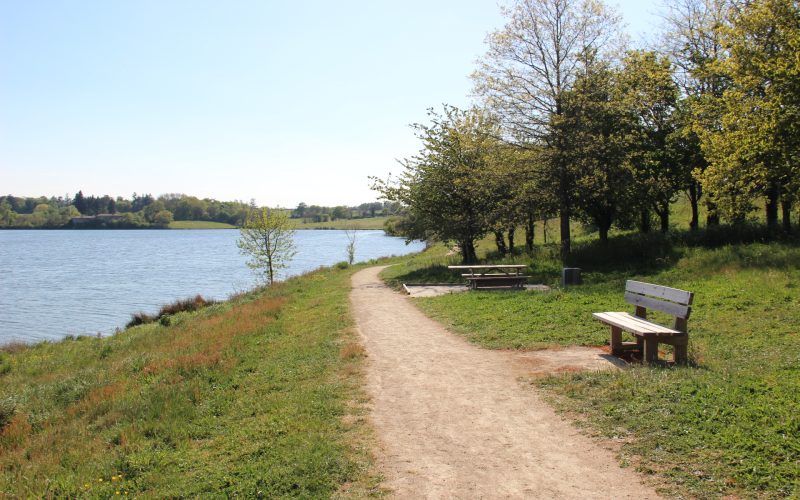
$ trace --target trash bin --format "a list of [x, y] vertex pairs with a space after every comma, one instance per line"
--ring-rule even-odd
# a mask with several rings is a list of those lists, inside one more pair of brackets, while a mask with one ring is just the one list
[[562, 272], [562, 276], [561, 285], [565, 287], [572, 285], [578, 285], [582, 284], [581, 272], [581, 268], [563, 268]]

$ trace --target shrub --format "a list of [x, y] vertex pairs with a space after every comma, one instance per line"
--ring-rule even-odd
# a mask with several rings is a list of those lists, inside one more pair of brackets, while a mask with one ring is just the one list
[[14, 415], [16, 410], [16, 403], [13, 398], [9, 397], [0, 400], [0, 431], [10, 422]]
[[142, 312], [134, 313], [129, 321], [126, 325], [126, 329], [143, 324], [159, 321], [162, 325], [167, 326], [171, 323], [169, 317], [180, 312], [189, 311], [194, 311], [217, 303], [213, 300], [207, 300], [198, 294], [194, 297], [176, 301], [170, 304], [163, 305], [155, 316]]

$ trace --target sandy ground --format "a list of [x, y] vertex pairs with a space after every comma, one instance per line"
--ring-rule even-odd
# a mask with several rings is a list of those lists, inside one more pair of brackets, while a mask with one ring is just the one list
[[[597, 350], [565, 349], [546, 354], [493, 351], [478, 348], [453, 335], [421, 313], [408, 297], [386, 288], [377, 277], [382, 268], [370, 268], [354, 274], [351, 300], [367, 354], [367, 388], [372, 400], [371, 416], [381, 445], [376, 454], [385, 480], [383, 486], [392, 490], [394, 498], [658, 498], [652, 489], [643, 485], [634, 470], [620, 468], [611, 452], [596, 445], [559, 416], [539, 398], [535, 389], [519, 381], [521, 377], [562, 368], [613, 367]], [[559, 355], [570, 361], [560, 363]]]

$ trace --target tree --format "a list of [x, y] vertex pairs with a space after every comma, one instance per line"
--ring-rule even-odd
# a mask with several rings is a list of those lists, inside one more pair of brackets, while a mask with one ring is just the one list
[[[684, 100], [679, 106], [681, 115], [674, 141], [680, 146], [679, 161], [684, 170], [694, 173], [687, 179], [685, 188], [689, 196], [692, 213], [690, 227], [695, 231], [699, 226], [698, 202], [704, 194], [699, 179], [709, 164], [701, 150], [697, 129], [712, 129], [718, 126], [717, 114], [699, 106], [704, 100], [720, 98], [729, 84], [729, 78], [719, 70], [718, 63], [727, 56], [722, 41], [721, 28], [728, 24], [733, 0], [674, 0], [669, 3], [665, 18], [668, 26], [662, 45], [677, 70], [675, 76]], [[718, 224], [719, 220], [716, 205], [712, 197], [706, 196], [707, 225]]]
[[87, 205], [83, 194], [80, 189], [79, 192], [75, 195], [74, 199], [73, 204], [78, 211], [83, 215], [87, 210]]
[[607, 243], [610, 227], [621, 218], [627, 218], [635, 206], [636, 198], [633, 188], [634, 181], [630, 160], [630, 149], [635, 138], [636, 116], [625, 98], [625, 89], [619, 85], [620, 72], [611, 68], [609, 64], [596, 61], [586, 65], [585, 70], [576, 80], [573, 90], [565, 94], [563, 115], [559, 125], [565, 138], [572, 146], [567, 155], [575, 176], [573, 195], [576, 215], [582, 222], [595, 225], [598, 229], [600, 240]]
[[345, 233], [347, 240], [346, 250], [348, 258], [348, 264], [352, 265], [355, 259], [356, 245], [357, 235], [357, 231], [355, 227], [348, 228], [350, 229], [345, 229]]
[[671, 61], [651, 51], [630, 51], [624, 59], [624, 68], [620, 75], [623, 94], [626, 98], [625, 106], [636, 115], [636, 138], [631, 157], [634, 175], [639, 192], [641, 216], [641, 227], [643, 232], [649, 231], [650, 210], [654, 210], [660, 219], [662, 233], [668, 232], [670, 207], [683, 187], [684, 176], [677, 158], [673, 141], [676, 129], [676, 110], [678, 89], [672, 77]]
[[461, 250], [463, 262], [476, 262], [475, 241], [485, 235], [489, 229], [489, 217], [495, 202], [488, 181], [497, 173], [491, 170], [492, 158], [500, 144], [497, 138], [499, 126], [495, 119], [485, 112], [478, 109], [463, 110], [445, 105], [442, 114], [429, 110], [432, 123], [428, 125], [418, 124], [413, 125], [424, 147], [416, 156], [401, 162], [405, 169], [398, 179], [385, 181], [373, 178], [373, 188], [388, 200], [403, 203], [407, 209], [404, 221], [397, 225], [408, 239], [419, 239], [457, 242]]
[[159, 210], [154, 216], [151, 222], [159, 226], [165, 227], [169, 225], [174, 220], [172, 212], [168, 210]]
[[350, 211], [349, 211], [348, 207], [344, 206], [335, 206], [332, 211], [332, 218], [333, 220], [349, 218]]
[[522, 147], [544, 147], [547, 153], [545, 167], [551, 173], [541, 179], [551, 184], [541, 187], [556, 194], [560, 219], [562, 260], [566, 260], [570, 252], [570, 218], [573, 208], [571, 193], [574, 184], [565, 155], [570, 146], [554, 126], [563, 112], [564, 96], [573, 86], [576, 77], [586, 61], [585, 55], [593, 51], [601, 58], [605, 51], [614, 49], [614, 41], [623, 39], [618, 32], [619, 18], [609, 12], [601, 2], [594, 0], [517, 0], [511, 7], [502, 10], [508, 21], [504, 28], [491, 34], [488, 39], [489, 48], [473, 77], [476, 84], [476, 91], [485, 97], [488, 105], [501, 115], [510, 136]]
[[241, 253], [250, 257], [247, 265], [257, 273], [262, 272], [268, 285], [274, 283], [277, 271], [286, 267], [296, 253], [293, 239], [294, 235], [287, 211], [280, 209], [258, 208], [252, 203], [244, 224], [240, 229], [240, 237], [237, 243]]
[[730, 78], [730, 84], [719, 98], [705, 100], [702, 109], [719, 117], [718, 127], [700, 129], [703, 150], [709, 160], [709, 165], [701, 178], [705, 188], [717, 191], [717, 200], [734, 221], [741, 221], [753, 207], [753, 198], [766, 197], [766, 214], [768, 226], [772, 229], [778, 227], [778, 204], [783, 204], [784, 227], [789, 230], [791, 205], [796, 200], [800, 183], [800, 63], [796, 56], [800, 51], [800, 6], [793, 0], [757, 0], [744, 5], [729, 27], [721, 27], [722, 43], [729, 56], [716, 66]]

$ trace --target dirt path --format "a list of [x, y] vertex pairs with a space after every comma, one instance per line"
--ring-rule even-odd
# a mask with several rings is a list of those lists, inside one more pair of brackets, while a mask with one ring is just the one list
[[655, 491], [642, 485], [633, 470], [620, 468], [611, 453], [597, 446], [562, 419], [540, 399], [531, 387], [524, 387], [516, 378], [526, 373], [525, 362], [511, 353], [480, 349], [449, 333], [442, 326], [426, 317], [404, 296], [390, 290], [377, 278], [381, 268], [370, 268], [354, 274], [351, 300], [368, 356], [368, 391], [372, 398], [372, 417], [381, 445], [378, 455], [386, 486], [399, 498], [655, 498]]

